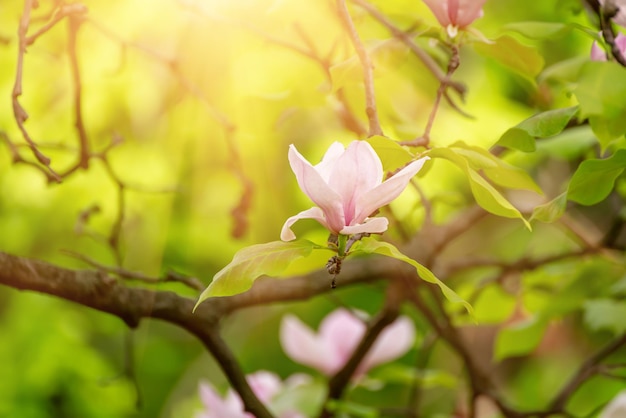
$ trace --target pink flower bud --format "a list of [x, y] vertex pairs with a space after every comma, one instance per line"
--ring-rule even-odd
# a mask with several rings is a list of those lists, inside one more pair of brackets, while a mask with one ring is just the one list
[[[607, 55], [605, 51], [598, 45], [598, 42], [594, 42], [592, 46], [590, 56], [592, 60], [597, 61], [607, 61]], [[623, 56], [626, 55], [626, 35], [618, 33], [615, 39], [615, 43], [618, 48]]]
[[431, 10], [441, 25], [447, 29], [450, 36], [454, 36], [458, 29], [462, 29], [469, 25], [475, 20], [483, 15], [482, 7], [487, 0], [423, 0]]

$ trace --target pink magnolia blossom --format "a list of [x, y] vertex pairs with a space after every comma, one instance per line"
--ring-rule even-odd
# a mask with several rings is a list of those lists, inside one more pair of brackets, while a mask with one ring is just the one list
[[[314, 368], [326, 375], [333, 375], [345, 365], [366, 331], [366, 325], [346, 309], [338, 309], [326, 316], [321, 323], [317, 334], [293, 315], [288, 315], [283, 318], [280, 331], [280, 338], [283, 349], [290, 358], [297, 362]], [[400, 317], [383, 331], [357, 369], [356, 376], [361, 376], [374, 366], [396, 359], [408, 351], [414, 343], [415, 331], [412, 321], [406, 317]]]
[[618, 13], [612, 18], [615, 23], [622, 26], [626, 26], [626, 0], [599, 0], [600, 3], [604, 8], [607, 3], [610, 5], [618, 8]]
[[458, 29], [463, 28], [469, 25], [475, 20], [483, 15], [482, 7], [487, 0], [423, 0], [431, 10], [441, 25], [446, 28], [451, 37], [455, 36]]
[[387, 230], [388, 220], [383, 217], [369, 218], [376, 210], [394, 200], [406, 187], [411, 179], [422, 167], [428, 157], [424, 157], [409, 164], [389, 179], [383, 182], [383, 170], [381, 161], [371, 146], [366, 141], [353, 141], [346, 150], [339, 142], [332, 143], [319, 164], [312, 166], [291, 144], [288, 155], [290, 164], [301, 190], [318, 206], [309, 209], [289, 218], [285, 223], [281, 232], [281, 240], [288, 241], [295, 239], [291, 226], [300, 219], [314, 219], [335, 234], [351, 235], [361, 233], [381, 233]]
[[599, 416], [599, 418], [621, 418], [626, 417], [626, 391], [622, 391], [615, 396], [608, 405], [607, 405]]
[[[252, 414], [244, 411], [243, 403], [235, 391], [230, 388], [223, 399], [209, 383], [201, 382], [199, 386], [199, 392], [202, 403], [204, 407], [203, 411], [196, 414], [194, 418], [255, 418]], [[252, 390], [262, 403], [267, 404], [278, 394], [284, 389], [285, 385], [276, 374], [266, 371], [259, 371], [247, 376], [247, 380]], [[287, 411], [277, 416], [280, 418], [303, 418], [303, 416], [297, 412], [293, 411]]]
[[[591, 51], [590, 56], [592, 60], [597, 61], [606, 61], [607, 58], [606, 53], [598, 44], [598, 42], [594, 42]], [[623, 56], [626, 55], [626, 35], [618, 33], [615, 39], [615, 43]]]

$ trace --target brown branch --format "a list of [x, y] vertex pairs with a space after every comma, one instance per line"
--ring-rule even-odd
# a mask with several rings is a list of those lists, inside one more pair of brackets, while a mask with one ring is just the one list
[[[75, 168], [87, 169], [89, 165], [90, 153], [90, 148], [84, 123], [82, 113], [82, 87], [81, 76], [76, 49], [78, 32], [83, 22], [82, 17], [71, 16], [68, 21], [68, 53], [70, 62], [71, 76], [73, 88], [75, 123], [79, 139], [80, 151], [79, 160]], [[72, 172], [71, 168], [66, 175]]]
[[337, 7], [339, 15], [351, 40], [353, 46], [359, 58], [363, 72], [366, 102], [366, 112], [369, 123], [369, 136], [380, 135], [384, 135], [378, 118], [373, 75], [373, 66], [369, 55], [360, 38], [347, 8], [346, 0], [337, 0]]
[[46, 167], [49, 173], [48, 180], [61, 181], [60, 177], [50, 166], [50, 159], [40, 152], [36, 144], [30, 136], [23, 123], [28, 119], [28, 114], [18, 101], [23, 92], [22, 87], [22, 83], [24, 63], [24, 57], [26, 52], [27, 42], [27, 32], [29, 27], [31, 16], [31, 11], [35, 4], [35, 0], [25, 0], [23, 12], [21, 16], [18, 28], [18, 52], [16, 74], [12, 94], [12, 102], [14, 117], [24, 139], [30, 147], [31, 151], [39, 163]]
[[74, 3], [70, 4], [61, 4], [51, 15], [50, 20], [33, 34], [26, 38], [26, 45], [29, 46], [33, 44], [38, 38], [50, 30], [65, 17], [72, 16], [77, 16], [86, 14], [89, 11], [85, 5], [78, 3]]
[[612, 2], [606, 2], [603, 6], [599, 8], [599, 18], [602, 35], [606, 43], [609, 47], [610, 56], [611, 56], [621, 65], [626, 67], [626, 59], [623, 55], [619, 47], [616, 43], [616, 32], [612, 24], [612, 19], [619, 11], [619, 7]]
[[386, 299], [383, 309], [368, 324], [366, 331], [364, 335], [351, 356], [344, 366], [330, 379], [328, 386], [329, 388], [325, 404], [320, 414], [320, 418], [329, 418], [333, 416], [331, 412], [328, 408], [328, 401], [333, 400], [340, 399], [355, 372], [360, 364], [384, 329], [396, 320], [398, 316], [401, 303], [404, 298], [403, 292], [405, 287], [399, 281], [391, 281], [388, 286]]
[[595, 374], [599, 371], [598, 366], [601, 362], [626, 344], [626, 334], [624, 334], [608, 344], [590, 357], [584, 362], [556, 396], [550, 405], [549, 410], [554, 411], [564, 411], [567, 403], [570, 398], [587, 379]]

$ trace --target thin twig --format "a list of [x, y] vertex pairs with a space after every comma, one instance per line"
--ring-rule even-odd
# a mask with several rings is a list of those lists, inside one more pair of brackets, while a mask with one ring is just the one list
[[373, 66], [369, 55], [360, 38], [347, 8], [346, 0], [337, 0], [337, 8], [342, 21], [351, 40], [353, 46], [359, 58], [363, 72], [364, 85], [365, 89], [366, 112], [369, 123], [369, 136], [380, 135], [384, 135], [378, 118], [373, 75]]
[[[405, 43], [409, 48], [422, 62], [431, 73], [436, 77], [440, 84], [451, 88], [456, 91], [462, 99], [467, 89], [464, 84], [451, 80], [441, 69], [434, 60], [415, 43], [408, 34], [401, 30], [395, 25], [384, 15], [378, 11], [375, 7], [365, 0], [351, 0], [364, 9], [375, 19], [391, 32], [393, 36]], [[446, 96], [447, 100], [450, 98]]]
[[158, 284], [168, 282], [176, 282], [184, 284], [186, 286], [199, 292], [205, 289], [205, 285], [196, 278], [194, 277], [187, 277], [172, 271], [168, 272], [164, 277], [160, 278], [148, 276], [142, 273], [128, 270], [120, 267], [107, 266], [98, 262], [91, 258], [82, 254], [69, 250], [62, 250], [62, 252], [104, 272], [116, 275], [121, 278], [131, 280], [138, 281], [150, 284]]

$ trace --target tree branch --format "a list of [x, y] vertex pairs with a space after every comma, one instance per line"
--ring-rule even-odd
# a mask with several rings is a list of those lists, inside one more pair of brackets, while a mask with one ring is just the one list
[[366, 112], [369, 123], [369, 136], [379, 135], [383, 135], [378, 116], [373, 76], [373, 66], [368, 53], [360, 39], [348, 10], [345, 0], [337, 0], [337, 6], [339, 14], [361, 63], [363, 71], [364, 82], [366, 102]]

